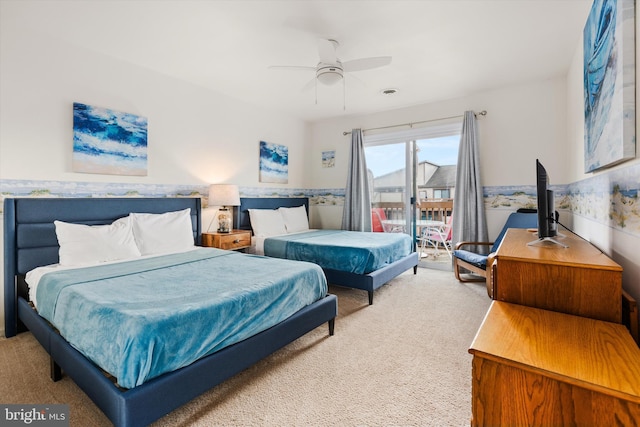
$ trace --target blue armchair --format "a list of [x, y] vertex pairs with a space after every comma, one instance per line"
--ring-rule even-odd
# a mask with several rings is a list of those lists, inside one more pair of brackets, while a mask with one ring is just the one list
[[[493, 297], [492, 293], [493, 287], [489, 280], [487, 271], [490, 270], [493, 258], [508, 228], [537, 228], [537, 212], [523, 209], [510, 214], [503, 228], [494, 242], [484, 242], [462, 241], [456, 244], [453, 253], [453, 266], [456, 279], [462, 282], [472, 282], [487, 281], [487, 290], [490, 297]], [[478, 254], [461, 248], [470, 246], [491, 246], [489, 255]], [[461, 276], [463, 269], [470, 273], [471, 277], [465, 276]]]

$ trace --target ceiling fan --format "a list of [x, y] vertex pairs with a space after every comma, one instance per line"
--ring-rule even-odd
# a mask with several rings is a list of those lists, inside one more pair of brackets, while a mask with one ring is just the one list
[[345, 73], [367, 70], [385, 66], [391, 63], [392, 57], [388, 56], [361, 58], [342, 62], [337, 56], [336, 50], [339, 46], [339, 42], [332, 39], [318, 39], [318, 45], [319, 61], [315, 67], [309, 66], [270, 66], [269, 68], [306, 70], [315, 71], [316, 77], [310, 83], [320, 82], [325, 85], [333, 85], [343, 80]]

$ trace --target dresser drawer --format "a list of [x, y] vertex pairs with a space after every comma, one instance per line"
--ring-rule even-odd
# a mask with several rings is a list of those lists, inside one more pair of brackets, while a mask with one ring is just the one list
[[250, 233], [243, 233], [239, 234], [219, 235], [219, 245], [215, 246], [222, 249], [231, 250], [245, 248], [250, 246], [251, 242], [251, 238]]
[[251, 231], [234, 230], [230, 233], [202, 233], [202, 245], [206, 247], [213, 247], [221, 249], [230, 250], [244, 249], [251, 246]]

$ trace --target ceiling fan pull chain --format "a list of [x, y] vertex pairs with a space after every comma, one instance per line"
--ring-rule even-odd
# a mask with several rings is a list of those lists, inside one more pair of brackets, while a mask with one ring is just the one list
[[345, 80], [347, 80], [343, 78], [343, 111], [346, 111], [346, 85]]

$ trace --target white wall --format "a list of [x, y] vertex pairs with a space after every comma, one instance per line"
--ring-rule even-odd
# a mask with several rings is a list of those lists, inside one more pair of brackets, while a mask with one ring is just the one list
[[[363, 116], [352, 116], [313, 124], [310, 128], [312, 145], [308, 158], [312, 184], [316, 188], [345, 188], [351, 135], [343, 136], [343, 132], [356, 128], [366, 129], [461, 115], [467, 110], [479, 111], [486, 110], [488, 115], [477, 119], [480, 136], [481, 178], [484, 186], [519, 185], [535, 185], [535, 159], [540, 158], [548, 169], [554, 172], [552, 178], [554, 184], [564, 184], [570, 178], [563, 167], [567, 153], [557, 147], [565, 147], [566, 123], [566, 87], [565, 76], [552, 79], [479, 93], [468, 97]], [[339, 228], [341, 223], [342, 207], [316, 207], [316, 217], [321, 224]], [[490, 238], [497, 235], [510, 211], [493, 209], [487, 215]], [[332, 169], [322, 168], [317, 160], [323, 150], [336, 149], [336, 166]]]
[[[0, 179], [63, 180], [144, 183], [204, 183], [229, 182], [247, 186], [258, 186], [258, 145], [260, 140], [288, 145], [290, 158], [289, 187], [304, 187], [305, 124], [276, 112], [259, 109], [193, 85], [78, 47], [17, 30], [10, 33], [3, 29], [1, 35], [2, 42], [0, 79]], [[72, 102], [79, 102], [145, 116], [148, 120], [148, 177], [138, 177], [80, 174], [71, 172], [72, 128]]]

